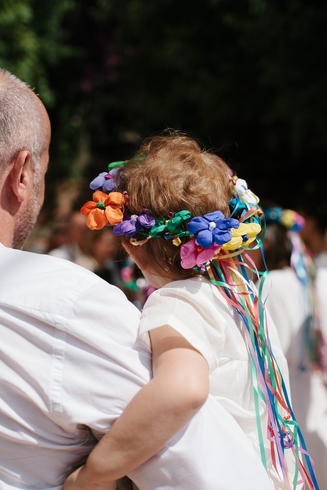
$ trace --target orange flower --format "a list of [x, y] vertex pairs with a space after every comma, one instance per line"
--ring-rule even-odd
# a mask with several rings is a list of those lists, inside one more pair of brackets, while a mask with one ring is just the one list
[[89, 201], [83, 205], [80, 211], [83, 215], [87, 216], [86, 225], [92, 230], [98, 230], [107, 225], [116, 225], [123, 220], [123, 213], [121, 208], [125, 205], [125, 199], [124, 195], [118, 192], [112, 192], [107, 194], [101, 191], [97, 191], [93, 193], [93, 201]]

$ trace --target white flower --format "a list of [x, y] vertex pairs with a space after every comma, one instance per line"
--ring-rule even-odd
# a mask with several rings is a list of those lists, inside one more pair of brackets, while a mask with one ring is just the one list
[[248, 189], [247, 182], [242, 179], [238, 178], [233, 186], [235, 193], [239, 196], [241, 200], [249, 204], [257, 204], [259, 203], [259, 199], [252, 191]]

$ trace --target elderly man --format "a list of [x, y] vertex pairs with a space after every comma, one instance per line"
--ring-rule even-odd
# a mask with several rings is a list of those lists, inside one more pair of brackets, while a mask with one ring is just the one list
[[[0, 70], [0, 282], [0, 489], [5, 490], [60, 490], [69, 472], [83, 463], [96, 443], [111, 426], [137, 391], [150, 380], [151, 362], [149, 349], [137, 339], [139, 312], [126, 298], [120, 290], [103, 281], [93, 273], [68, 261], [49, 256], [21, 251], [23, 245], [37, 218], [44, 196], [44, 177], [47, 169], [50, 138], [50, 122], [43, 104], [29, 87], [5, 70]], [[213, 399], [209, 399], [188, 425], [157, 455], [129, 475], [141, 490], [161, 489], [204, 490], [261, 490], [270, 488], [265, 471], [249, 441], [231, 417]]]

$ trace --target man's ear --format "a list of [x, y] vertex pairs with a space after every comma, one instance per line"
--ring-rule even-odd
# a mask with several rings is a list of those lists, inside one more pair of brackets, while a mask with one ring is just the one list
[[10, 183], [12, 191], [16, 196], [17, 200], [19, 203], [23, 202], [26, 197], [28, 191], [30, 186], [32, 177], [31, 170], [31, 154], [29, 150], [21, 150], [15, 158], [10, 172]]

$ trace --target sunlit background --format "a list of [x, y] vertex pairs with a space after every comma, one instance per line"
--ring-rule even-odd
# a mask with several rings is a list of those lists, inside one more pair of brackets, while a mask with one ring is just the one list
[[168, 127], [187, 132], [224, 158], [260, 197], [271, 198], [284, 206], [296, 207], [300, 201], [308, 200], [325, 207], [326, 197], [324, 172], [327, 146], [327, 90], [326, 37], [327, 3], [322, 1], [290, 0], [203, 0], [196, 2], [185, 0], [0, 0], [0, 66], [7, 69], [31, 85], [39, 95], [48, 110], [52, 123], [51, 161], [46, 184], [46, 200], [34, 236], [51, 221], [81, 206], [89, 196], [88, 183], [98, 172], [105, 170], [110, 161], [130, 158], [141, 139]]

